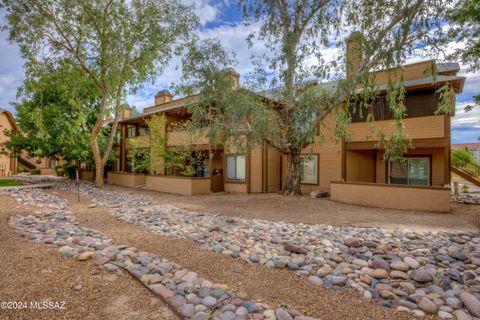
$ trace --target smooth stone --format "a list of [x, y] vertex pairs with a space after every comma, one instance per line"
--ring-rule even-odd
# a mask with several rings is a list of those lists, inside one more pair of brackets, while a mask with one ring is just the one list
[[387, 270], [383, 269], [374, 269], [370, 274], [371, 277], [378, 279], [383, 279], [388, 278], [388, 274]]
[[189, 318], [193, 316], [194, 314], [194, 305], [192, 304], [186, 304], [182, 305], [179, 311], [182, 316], [185, 317]]
[[277, 320], [293, 320], [292, 316], [286, 311], [282, 309], [277, 309], [275, 312], [275, 313]]
[[431, 301], [428, 297], [422, 297], [418, 303], [418, 307], [422, 310], [430, 314], [436, 314], [438, 309], [437, 305]]
[[454, 316], [455, 314], [457, 320], [472, 320], [472, 317], [466, 313], [462, 310], [457, 310], [454, 312]]
[[462, 302], [467, 310], [474, 316], [476, 317], [480, 317], [480, 302], [475, 296], [468, 292], [462, 292], [459, 297]]
[[404, 257], [403, 260], [411, 269], [418, 269], [420, 266], [419, 262], [413, 258], [406, 256], [408, 257]]
[[374, 258], [376, 259], [372, 260], [372, 267], [375, 269], [382, 269], [388, 271], [390, 271], [390, 264], [385, 260], [381, 258]]
[[410, 268], [408, 264], [400, 260], [396, 260], [391, 263], [390, 264], [390, 268], [395, 270], [404, 271], [404, 272], [409, 270], [409, 268]]
[[423, 268], [415, 270], [414, 270], [410, 273], [410, 277], [415, 281], [420, 283], [424, 283], [431, 282], [433, 279], [432, 275], [425, 269]]
[[194, 320], [209, 320], [210, 318], [210, 317], [207, 313], [203, 312], [199, 312], [195, 314], [194, 315], [191, 319]]
[[445, 319], [453, 319], [453, 317], [450, 313], [443, 311], [439, 311], [437, 315], [440, 317], [438, 318]]
[[217, 304], [217, 300], [213, 297], [209, 296], [207, 297], [206, 297], [202, 300], [202, 304], [208, 307], [212, 307]]
[[309, 282], [315, 285], [322, 285], [323, 283], [322, 279], [320, 277], [316, 276], [309, 276], [308, 279]]

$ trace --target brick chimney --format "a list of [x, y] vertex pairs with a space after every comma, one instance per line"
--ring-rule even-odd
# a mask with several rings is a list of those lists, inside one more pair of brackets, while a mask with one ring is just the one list
[[163, 91], [159, 91], [155, 96], [155, 106], [159, 105], [172, 101], [172, 99], [173, 95], [167, 90], [161, 90]]
[[239, 88], [240, 84], [240, 75], [232, 68], [228, 68], [225, 72], [226, 77], [232, 80], [233, 84], [233, 89], [235, 89]]
[[350, 79], [359, 69], [361, 65], [363, 58], [362, 46], [361, 43], [363, 39], [363, 35], [357, 31], [353, 31], [350, 35], [346, 40], [346, 73], [347, 79]]
[[120, 116], [120, 120], [122, 120], [128, 118], [132, 116], [133, 110], [128, 104], [125, 104], [121, 106]]

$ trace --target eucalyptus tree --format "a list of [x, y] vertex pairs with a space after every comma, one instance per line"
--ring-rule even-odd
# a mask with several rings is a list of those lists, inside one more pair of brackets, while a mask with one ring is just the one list
[[[448, 11], [447, 20], [450, 24], [450, 27], [445, 34], [442, 41], [443, 45], [447, 45], [453, 41], [460, 43], [460, 44], [449, 57], [453, 60], [460, 59], [463, 63], [469, 67], [469, 71], [475, 72], [480, 70], [480, 1], [476, 0], [457, 0], [450, 10]], [[480, 91], [474, 98], [477, 105], [480, 105]], [[471, 106], [467, 106], [467, 111], [473, 107]]]
[[[347, 104], [347, 108], [337, 113], [337, 139], [346, 138], [345, 130], [353, 112], [367, 112], [366, 107], [378, 90], [367, 74], [373, 70], [393, 68], [402, 64], [407, 56], [429, 39], [431, 28], [438, 28], [442, 21], [444, 0], [405, 0], [393, 1], [359, 0], [352, 1], [332, 0], [240, 0], [244, 15], [243, 23], [257, 29], [246, 39], [251, 47], [265, 46], [265, 53], [253, 57], [255, 69], [247, 76], [246, 89], [235, 90], [230, 77], [225, 77], [225, 69], [235, 64], [235, 57], [223, 50], [218, 42], [209, 40], [195, 46], [184, 60], [184, 78], [179, 91], [189, 93], [200, 92], [200, 98], [189, 107], [193, 115], [193, 125], [198, 128], [209, 124], [207, 134], [215, 144], [220, 132], [224, 143], [231, 143], [237, 148], [250, 149], [261, 141], [266, 141], [287, 157], [287, 178], [282, 192], [286, 195], [298, 195], [300, 191], [301, 151], [318, 139], [322, 118], [328, 109], [341, 104]], [[388, 103], [395, 116], [396, 133], [380, 138], [387, 151], [386, 156], [391, 158], [400, 157], [406, 150], [408, 138], [403, 131], [402, 119], [406, 110], [403, 102], [405, 90], [401, 84], [393, 81], [389, 84]], [[346, 60], [344, 39], [351, 30], [355, 30], [354, 58]], [[333, 55], [333, 60], [326, 56], [326, 51]], [[364, 89], [360, 92], [355, 90], [360, 87]]]
[[[92, 129], [90, 142], [96, 166], [96, 187], [103, 187], [103, 171], [112, 148], [122, 103], [127, 92], [133, 92], [146, 81], [159, 74], [172, 57], [189, 40], [192, 29], [196, 26], [197, 20], [189, 8], [185, 6], [178, 0], [75, 0], [2, 0], [2, 6], [6, 11], [6, 19], [8, 24], [3, 27], [9, 31], [9, 40], [18, 44], [24, 57], [28, 60], [34, 59], [55, 62], [67, 59], [78, 66], [93, 82], [98, 90], [99, 104], [95, 123]], [[99, 145], [99, 134], [108, 123], [111, 128], [108, 141], [103, 151]]]

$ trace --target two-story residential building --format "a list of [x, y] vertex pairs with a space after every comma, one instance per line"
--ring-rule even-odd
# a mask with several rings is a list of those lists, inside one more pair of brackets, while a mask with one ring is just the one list
[[[420, 210], [448, 211], [450, 207], [449, 187], [450, 181], [450, 119], [453, 114], [436, 114], [439, 98], [438, 88], [449, 84], [457, 94], [462, 91], [465, 78], [457, 76], [458, 64], [444, 64], [429, 60], [402, 66], [397, 69], [372, 73], [372, 78], [382, 91], [386, 91], [389, 78], [402, 76], [406, 91], [405, 105], [407, 110], [404, 122], [405, 132], [411, 139], [411, 146], [405, 155], [405, 160], [387, 162], [383, 160], [384, 149], [378, 143], [378, 131], [387, 134], [394, 132], [393, 117], [381, 93], [370, 107], [376, 121], [370, 122], [356, 114], [347, 129], [350, 139], [339, 143], [335, 141], [336, 112], [345, 106], [341, 105], [327, 111], [321, 122], [319, 139], [305, 149], [301, 168], [302, 192], [329, 191], [334, 200], [358, 204]], [[174, 100], [168, 91], [161, 91], [155, 97], [155, 105], [145, 109], [142, 114], [130, 116], [127, 108], [120, 123], [117, 144], [114, 149], [116, 153], [115, 172], [109, 172], [109, 182], [127, 185], [144, 185], [148, 189], [181, 194], [202, 194], [219, 191], [249, 193], [278, 192], [286, 180], [286, 159], [279, 151], [265, 143], [259, 146], [248, 154], [238, 154], [226, 151], [222, 145], [212, 146], [202, 132], [192, 135], [174, 125], [190, 118], [187, 108], [189, 102], [196, 99], [196, 95]], [[204, 156], [193, 177], [182, 177], [165, 171], [165, 165], [152, 154], [150, 173], [146, 175], [130, 174], [127, 156], [132, 140], [136, 140], [135, 146], [153, 149], [147, 123], [154, 115], [164, 118], [165, 148], [186, 148], [196, 155]], [[239, 75], [231, 70], [229, 75], [239, 84]], [[432, 70], [436, 72], [435, 79], [428, 75]]]
[[[9, 139], [5, 134], [5, 131], [13, 131], [18, 130], [18, 128], [14, 118], [11, 112], [6, 109], [0, 108], [0, 146]], [[6, 176], [17, 173], [17, 161], [16, 157], [8, 156], [10, 155], [0, 154], [0, 178], [8, 177]]]

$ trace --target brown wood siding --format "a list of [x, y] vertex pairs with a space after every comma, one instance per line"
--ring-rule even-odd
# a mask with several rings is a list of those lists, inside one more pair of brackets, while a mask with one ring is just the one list
[[[445, 134], [445, 118], [442, 114], [438, 116], [428, 116], [404, 119], [405, 131], [408, 136], [413, 139], [440, 138], [444, 138]], [[353, 123], [349, 125], [347, 130], [351, 135], [351, 142], [370, 141], [377, 141], [377, 133], [381, 130], [386, 134], [390, 134], [396, 131], [392, 120], [386, 120], [382, 121], [378, 121], [371, 123], [364, 122], [360, 123]], [[370, 126], [374, 127], [373, 134]]]
[[267, 172], [268, 170], [267, 177], [267, 192], [271, 193], [272, 192], [279, 192], [281, 188], [281, 175], [281, 153], [276, 149], [270, 146], [267, 146]]
[[263, 146], [259, 146], [250, 152], [250, 169], [249, 173], [250, 185], [250, 193], [262, 193], [262, 179], [263, 171], [262, 173], [263, 155]]
[[434, 67], [433, 61], [429, 60], [404, 66], [400, 68], [383, 71], [372, 73], [371, 78], [373, 80], [379, 85], [388, 83], [390, 79], [395, 79], [399, 80], [402, 75], [405, 82], [406, 81], [424, 78], [428, 76], [426, 72]]
[[366, 150], [364, 151], [347, 151], [346, 156], [346, 177], [347, 181], [362, 182], [374, 182], [375, 178], [374, 176], [375, 172], [375, 165], [374, 150]]
[[[336, 120], [335, 113], [338, 108], [334, 108], [326, 114], [322, 120], [320, 127], [320, 133], [315, 142], [305, 148], [302, 152], [304, 154], [318, 154], [319, 156], [318, 165], [319, 181], [318, 185], [304, 184], [301, 185], [301, 192], [305, 194], [319, 190], [326, 191], [330, 191], [330, 182], [342, 179], [342, 145], [341, 141], [337, 142], [335, 140], [335, 132]], [[282, 159], [282, 184], [284, 184], [286, 180], [286, 170], [287, 166], [285, 155]]]

